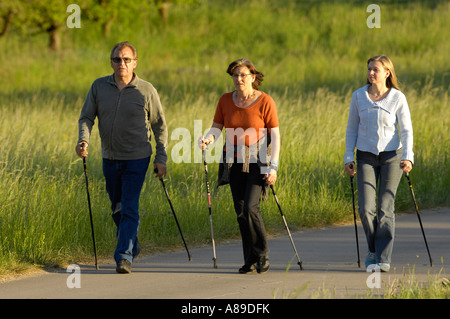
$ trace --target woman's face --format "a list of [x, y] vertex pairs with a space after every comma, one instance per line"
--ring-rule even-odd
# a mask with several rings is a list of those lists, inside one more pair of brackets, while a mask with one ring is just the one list
[[245, 66], [242, 66], [235, 69], [232, 76], [233, 78], [233, 82], [235, 86], [236, 90], [240, 90], [240, 91], [253, 89], [252, 88], [252, 84], [255, 79], [255, 75], [251, 73], [249, 69]]
[[368, 65], [367, 75], [368, 81], [372, 84], [385, 84], [386, 80], [389, 76], [390, 75], [390, 71], [385, 69], [382, 63], [378, 61], [371, 61]]

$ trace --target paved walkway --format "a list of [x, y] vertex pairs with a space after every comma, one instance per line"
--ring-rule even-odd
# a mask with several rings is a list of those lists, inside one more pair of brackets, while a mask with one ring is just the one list
[[[428, 282], [429, 276], [448, 277], [450, 272], [450, 208], [424, 211], [420, 212], [430, 251], [433, 258], [433, 267], [431, 267], [418, 220], [415, 213], [397, 216], [396, 226], [397, 232], [390, 273], [369, 273], [363, 268], [358, 269], [354, 225], [339, 226], [293, 233], [293, 238], [303, 264], [303, 271], [300, 270], [288, 236], [269, 239], [271, 268], [266, 274], [241, 275], [236, 272], [242, 264], [242, 251], [240, 242], [236, 241], [216, 247], [218, 269], [213, 268], [212, 247], [191, 248], [192, 262], [189, 261], [185, 250], [138, 258], [134, 264], [132, 274], [116, 274], [114, 264], [101, 264], [98, 271], [91, 265], [80, 265], [80, 275], [77, 280], [68, 280], [69, 276], [76, 277], [73, 272], [60, 271], [32, 276], [0, 284], [0, 298], [65, 299], [161, 299], [183, 299], [184, 305], [188, 306], [188, 300], [205, 299], [235, 300], [244, 299], [263, 300], [287, 298], [331, 298], [335, 299], [368, 298], [382, 294], [398, 280], [405, 280], [412, 273], [418, 282]], [[366, 253], [366, 246], [361, 224], [358, 229], [362, 267]], [[80, 288], [68, 288], [68, 283], [72, 285], [79, 284]]]

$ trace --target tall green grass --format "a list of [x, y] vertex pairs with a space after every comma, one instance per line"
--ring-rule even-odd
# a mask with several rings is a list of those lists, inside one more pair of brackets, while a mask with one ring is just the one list
[[[411, 176], [420, 208], [449, 205], [449, 80], [448, 3], [440, 1], [408, 4], [382, 3], [382, 29], [368, 29], [365, 24], [367, 4], [299, 1], [205, 1], [191, 8], [173, 6], [168, 24], [162, 27], [158, 22], [156, 13], [144, 13], [145, 20], [136, 19], [132, 25], [117, 23], [109, 37], [103, 37], [94, 25], [84, 24], [82, 28], [65, 30], [62, 52], [47, 52], [45, 36], [26, 37], [13, 33], [0, 40], [0, 57], [4, 62], [0, 82], [0, 139], [2, 143], [0, 158], [0, 275], [28, 265], [46, 266], [71, 262], [92, 262], [92, 246], [82, 162], [74, 153], [79, 113], [90, 85], [95, 78], [112, 73], [108, 60], [112, 44], [127, 39], [138, 47], [139, 58], [137, 74], [153, 83], [160, 93], [169, 127], [169, 135], [177, 128], [187, 128], [194, 137], [194, 120], [202, 120], [203, 131], [210, 126], [217, 101], [221, 94], [232, 89], [232, 80], [224, 73], [230, 61], [243, 57], [251, 58], [266, 76], [261, 88], [277, 101], [282, 139], [281, 163], [276, 190], [291, 230], [328, 225], [352, 220], [349, 178], [344, 174], [342, 161], [348, 109], [352, 92], [364, 84], [366, 59], [377, 54], [387, 54], [392, 58], [411, 109], [414, 129], [416, 164]], [[167, 185], [178, 218], [189, 246], [210, 243], [209, 224], [203, 165], [199, 163], [176, 163], [169, 157], [178, 140], [170, 140]], [[167, 201], [158, 180], [149, 172], [141, 199], [141, 220], [139, 238], [145, 252], [168, 249], [182, 244]], [[115, 247], [115, 230], [110, 215], [110, 204], [105, 190], [98, 133], [94, 126], [87, 164], [98, 252], [102, 258], [110, 258]], [[209, 164], [215, 236], [218, 241], [238, 237], [239, 233], [228, 187], [216, 188], [218, 163]], [[263, 216], [269, 233], [274, 234], [284, 231], [273, 197], [262, 203]], [[398, 190], [397, 209], [403, 211], [413, 209], [407, 184], [403, 181]], [[197, 146], [192, 138], [192, 155]]]

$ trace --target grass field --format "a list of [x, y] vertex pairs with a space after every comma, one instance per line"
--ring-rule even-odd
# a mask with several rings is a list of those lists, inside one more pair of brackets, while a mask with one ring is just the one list
[[[3, 147], [0, 156], [0, 275], [22, 270], [33, 266], [42, 267], [77, 262], [93, 262], [91, 235], [82, 162], [75, 154], [74, 149], [78, 136], [78, 117], [89, 87], [95, 78], [112, 73], [109, 63], [109, 51], [116, 42], [128, 40], [137, 46], [139, 56], [137, 72], [140, 77], [153, 83], [158, 90], [165, 109], [170, 135], [176, 128], [186, 128], [194, 137], [194, 121], [201, 121], [204, 131], [210, 126], [219, 95], [233, 89], [231, 80], [225, 71], [230, 62], [241, 57], [249, 57], [266, 76], [261, 89], [271, 95], [277, 103], [282, 139], [279, 174], [276, 189], [291, 230], [352, 221], [349, 180], [343, 171], [344, 138], [351, 93], [365, 83], [366, 61], [371, 56], [385, 54], [391, 57], [411, 109], [414, 131], [416, 162], [411, 176], [420, 209], [450, 204], [449, 139], [450, 116], [448, 90], [450, 81], [449, 4], [444, 1], [381, 2], [381, 29], [369, 29], [366, 24], [368, 2], [294, 1], [204, 1], [192, 8], [172, 6], [167, 26], [161, 25], [156, 13], [150, 12], [131, 22], [115, 24], [109, 37], [103, 37], [96, 26], [85, 23], [81, 29], [65, 29], [61, 52], [48, 52], [45, 35], [27, 36], [12, 32], [0, 40], [0, 56], [3, 66], [0, 72], [0, 138]], [[170, 156], [177, 139], [169, 142], [168, 174], [166, 183], [188, 246], [210, 244], [210, 234], [203, 165], [197, 162], [175, 163]], [[141, 199], [141, 220], [139, 238], [146, 253], [183, 246], [159, 181], [149, 174]], [[110, 214], [101, 165], [100, 140], [94, 127], [88, 162], [88, 173], [98, 252], [102, 258], [111, 258], [115, 247], [115, 230]], [[216, 240], [220, 241], [240, 236], [228, 187], [216, 189], [217, 163], [209, 166]], [[284, 231], [274, 199], [270, 197], [262, 204], [263, 216], [269, 233], [276, 234]], [[397, 198], [397, 211], [414, 211], [406, 181], [401, 182]], [[191, 152], [197, 146], [193, 138]]]

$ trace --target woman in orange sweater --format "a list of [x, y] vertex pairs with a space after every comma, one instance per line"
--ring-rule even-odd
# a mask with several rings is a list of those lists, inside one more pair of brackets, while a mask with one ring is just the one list
[[270, 96], [258, 89], [265, 75], [258, 71], [250, 60], [244, 59], [239, 59], [230, 64], [226, 72], [232, 76], [235, 88], [233, 92], [225, 93], [219, 100], [211, 129], [200, 141], [202, 149], [206, 148], [208, 144], [213, 143], [220, 135], [224, 126], [226, 130], [226, 141], [219, 171], [219, 186], [229, 183], [242, 239], [244, 259], [244, 265], [239, 269], [239, 273], [266, 272], [269, 268], [269, 251], [266, 233], [259, 205], [261, 196], [265, 196], [267, 186], [276, 183], [280, 145], [280, 138], [278, 116], [275, 102]]

